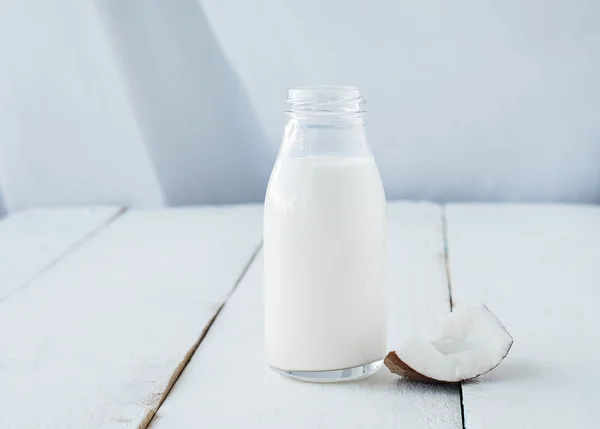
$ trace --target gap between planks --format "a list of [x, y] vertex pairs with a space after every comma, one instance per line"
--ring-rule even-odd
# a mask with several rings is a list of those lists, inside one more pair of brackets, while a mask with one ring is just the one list
[[[451, 313], [454, 309], [454, 304], [452, 290], [452, 282], [449, 263], [449, 255], [448, 232], [446, 209], [446, 204], [441, 204], [440, 208], [442, 231], [444, 262], [446, 277], [448, 288], [448, 295], [450, 311]], [[463, 397], [463, 387], [462, 382], [459, 384], [460, 408], [462, 424], [462, 428], [466, 429], [465, 415]]]
[[31, 277], [18, 287], [10, 292], [5, 296], [0, 298], [0, 305], [16, 294], [24, 290], [32, 283], [43, 275], [56, 265], [78, 249], [93, 237], [105, 229], [117, 220], [127, 209], [121, 206], [116, 212], [96, 227], [82, 237], [61, 253], [53, 260], [49, 261], [47, 265], [43, 267]]
[[202, 342], [225, 306], [235, 291], [246, 275], [249, 269], [262, 249], [263, 242], [261, 241], [251, 255], [224, 301], [216, 311], [203, 330], [197, 340], [186, 354], [181, 362], [176, 368], [168, 383], [167, 387], [163, 393], [157, 406], [153, 411], [152, 409], [140, 424], [137, 429], [146, 429], [151, 426], [157, 413], [169, 395]]

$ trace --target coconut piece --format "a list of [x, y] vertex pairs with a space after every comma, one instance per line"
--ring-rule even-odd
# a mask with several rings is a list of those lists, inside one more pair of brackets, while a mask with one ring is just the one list
[[440, 322], [438, 336], [433, 340], [427, 340], [419, 336], [412, 336], [398, 349], [389, 353], [384, 360], [385, 365], [393, 372], [417, 381], [439, 383], [455, 383], [475, 378], [492, 370], [506, 357], [513, 343], [513, 339], [495, 315], [484, 305], [476, 305], [462, 308], [444, 316]]

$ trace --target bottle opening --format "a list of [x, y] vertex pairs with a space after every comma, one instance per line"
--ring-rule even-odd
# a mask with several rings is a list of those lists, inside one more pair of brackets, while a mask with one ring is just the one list
[[287, 113], [321, 114], [343, 115], [348, 114], [361, 114], [365, 112], [365, 101], [357, 87], [347, 86], [303, 86], [289, 89], [286, 110]]

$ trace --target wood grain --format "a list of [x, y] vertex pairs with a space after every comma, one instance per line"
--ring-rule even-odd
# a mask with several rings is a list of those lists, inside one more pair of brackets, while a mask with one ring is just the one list
[[0, 223], [0, 302], [6, 299], [38, 275], [42, 271], [58, 261], [66, 254], [114, 219], [122, 210], [114, 207], [89, 208], [34, 209], [18, 213], [2, 219]]
[[[462, 428], [458, 388], [427, 385], [407, 381], [392, 374], [385, 368], [371, 378], [354, 382], [326, 385], [303, 383], [285, 379], [267, 368], [263, 354], [262, 275], [262, 256], [251, 267], [247, 275], [226, 305], [151, 424], [151, 429], [165, 429], [194, 427], [245, 428], [432, 428]], [[389, 229], [389, 277], [391, 313], [389, 334], [390, 347], [406, 338], [415, 329], [434, 325], [438, 318], [450, 310], [444, 263], [441, 216], [438, 206], [427, 204], [391, 204], [388, 209]]]
[[253, 206], [155, 211], [138, 211], [126, 213], [35, 280], [23, 291], [0, 305], [0, 427], [5, 428], [87, 428], [136, 428], [145, 426], [196, 346], [205, 328], [227, 297], [261, 240], [262, 207]]
[[600, 420], [600, 371], [598, 367], [600, 345], [598, 304], [600, 300], [600, 207], [545, 205], [450, 205], [447, 210], [449, 265], [455, 306], [483, 301], [503, 322], [516, 341], [509, 355], [499, 367], [479, 380], [463, 384], [466, 429], [543, 428], [597, 428]]

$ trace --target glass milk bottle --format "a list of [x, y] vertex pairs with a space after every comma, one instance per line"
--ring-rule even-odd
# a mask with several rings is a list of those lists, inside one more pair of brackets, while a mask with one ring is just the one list
[[365, 101], [356, 87], [301, 87], [289, 90], [286, 110], [287, 120], [283, 141], [267, 189], [264, 219], [265, 326], [266, 353], [269, 365], [278, 372], [305, 381], [336, 381], [354, 379], [374, 373], [381, 365], [385, 354], [387, 321], [384, 276], [386, 221], [386, 202], [380, 174], [366, 140], [363, 118]]

